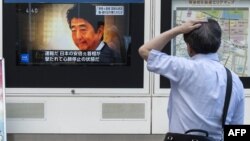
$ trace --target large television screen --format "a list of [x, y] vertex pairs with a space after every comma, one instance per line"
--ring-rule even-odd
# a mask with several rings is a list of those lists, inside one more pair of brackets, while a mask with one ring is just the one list
[[[212, 18], [217, 20], [222, 30], [222, 40], [221, 45], [218, 51], [220, 62], [222, 64], [233, 71], [239, 76], [243, 83], [245, 88], [250, 88], [250, 78], [249, 53], [249, 42], [250, 37], [249, 33], [250, 29], [249, 10], [249, 1], [233, 1], [229, 0], [215, 1], [199, 1], [191, 0], [187, 1], [183, 0], [179, 0], [173, 1], [168, 3], [162, 0], [162, 24], [161, 28], [162, 32], [180, 24], [184, 21], [194, 19], [203, 19]], [[176, 56], [184, 57], [189, 58], [187, 52], [185, 43], [182, 35], [180, 35], [173, 39], [172, 44], [169, 44], [167, 53]], [[161, 88], [169, 88], [170, 84], [168, 80], [162, 77], [161, 78]], [[171, 14], [171, 21], [165, 16]], [[164, 9], [171, 9], [171, 11], [167, 11]], [[167, 27], [166, 25], [172, 25]]]
[[20, 4], [16, 4], [16, 12], [17, 32], [16, 30], [17, 37], [16, 41], [17, 59], [17, 65], [54, 65], [58, 64], [63, 65], [83, 65], [87, 64], [102, 65], [128, 65], [128, 63], [130, 52], [127, 52], [131, 41], [131, 36], [129, 32], [129, 3], [88, 3], [66, 4], [30, 3], [22, 3]]
[[6, 87], [13, 88], [110, 88], [143, 88], [143, 62], [140, 58], [137, 52], [138, 48], [144, 41], [144, 0], [47, 0], [4, 0], [3, 5], [3, 55], [6, 60]]

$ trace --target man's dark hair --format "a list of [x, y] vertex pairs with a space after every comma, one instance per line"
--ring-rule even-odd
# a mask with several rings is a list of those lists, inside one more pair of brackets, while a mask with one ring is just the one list
[[196, 52], [194, 53], [203, 53], [201, 54], [213, 53], [217, 52], [218, 48], [220, 47], [221, 41], [221, 35], [222, 35], [220, 26], [219, 26], [218, 22], [213, 19], [208, 19], [208, 22], [203, 22], [201, 26], [198, 28], [186, 34], [184, 34], [184, 39], [187, 44]]
[[94, 4], [84, 3], [82, 4], [76, 4], [71, 8], [67, 11], [67, 21], [69, 25], [70, 28], [71, 26], [71, 20], [74, 18], [84, 18], [82, 19], [86, 20], [94, 27], [95, 31], [102, 25], [104, 25], [104, 16], [102, 15], [96, 15], [96, 9]]

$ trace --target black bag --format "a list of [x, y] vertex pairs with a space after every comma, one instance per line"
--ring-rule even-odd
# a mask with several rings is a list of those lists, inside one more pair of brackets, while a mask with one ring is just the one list
[[[175, 133], [169, 132], [167, 133], [165, 138], [164, 141], [215, 141], [214, 139], [208, 136], [208, 132], [204, 130], [198, 129], [192, 129], [187, 131], [186, 130], [185, 134], [179, 133]], [[226, 118], [228, 110], [230, 100], [231, 96], [232, 88], [232, 76], [230, 71], [226, 68], [225, 67], [227, 74], [227, 83], [225, 99], [223, 110], [222, 117], [222, 130], [224, 127]], [[206, 136], [190, 134], [187, 134], [191, 132], [198, 132], [206, 134], [204, 135]]]
[[[210, 137], [208, 137], [208, 132], [200, 129], [193, 129], [186, 131], [185, 134], [178, 133], [174, 133], [168, 132], [165, 137], [164, 141], [214, 141], [214, 139]], [[192, 132], [199, 132], [204, 134], [204, 137], [203, 135], [199, 135], [189, 134], [187, 134]]]

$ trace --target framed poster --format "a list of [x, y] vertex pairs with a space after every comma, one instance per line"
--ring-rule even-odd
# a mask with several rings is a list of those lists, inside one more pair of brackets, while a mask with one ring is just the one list
[[5, 103], [5, 81], [4, 64], [4, 60], [0, 58], [0, 141], [6, 141], [7, 136], [6, 131], [6, 120]]
[[[143, 62], [138, 53], [138, 49], [144, 42], [144, 0], [48, 0], [44, 0], [42, 4], [39, 0], [4, 0], [3, 7], [3, 55], [6, 61], [6, 93], [19, 93], [30, 94], [39, 93], [62, 94], [107, 93], [146, 93], [145, 88], [148, 83], [144, 69]], [[85, 26], [76, 26], [75, 21], [80, 19], [73, 17], [73, 13], [80, 17], [84, 15], [86, 19], [90, 19], [88, 23], [92, 24], [95, 30], [94, 34], [87, 39]], [[98, 40], [92, 41], [96, 38]], [[9, 34], [10, 32], [15, 34]]]
[[[244, 0], [239, 1], [227, 0], [215, 0], [211, 1], [203, 0], [173, 0], [167, 1], [161, 0], [161, 33], [179, 24], [183, 21], [190, 19], [201, 18], [199, 19], [212, 18], [217, 20], [220, 25], [222, 29], [222, 40], [220, 48], [218, 52], [219, 57], [222, 64], [236, 73], [240, 78], [243, 83], [245, 89], [250, 89], [250, 58], [249, 60], [250, 51], [249, 47], [250, 43], [250, 17], [249, 19], [250, 11], [250, 1]], [[168, 44], [165, 48], [165, 52], [174, 56], [179, 56], [188, 58], [185, 44], [183, 40], [183, 36], [179, 35]], [[169, 80], [159, 75], [156, 79], [158, 86], [156, 89], [156, 93], [167, 93], [160, 90], [165, 90], [170, 88], [170, 84]]]

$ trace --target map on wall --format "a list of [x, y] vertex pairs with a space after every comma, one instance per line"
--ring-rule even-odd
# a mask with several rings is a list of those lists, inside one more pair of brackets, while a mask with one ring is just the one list
[[[241, 77], [250, 77], [250, 63], [248, 58], [249, 54], [249, 31], [249, 8], [212, 8], [214, 9], [208, 8], [184, 8], [176, 8], [174, 20], [174, 25], [178, 25], [185, 21], [189, 19], [201, 19], [212, 18], [218, 21], [222, 29], [222, 40], [221, 45], [218, 52], [221, 63], [232, 70], [236, 73]], [[189, 57], [186, 50], [186, 45], [181, 34], [174, 39], [172, 53], [173, 55], [185, 57]]]

